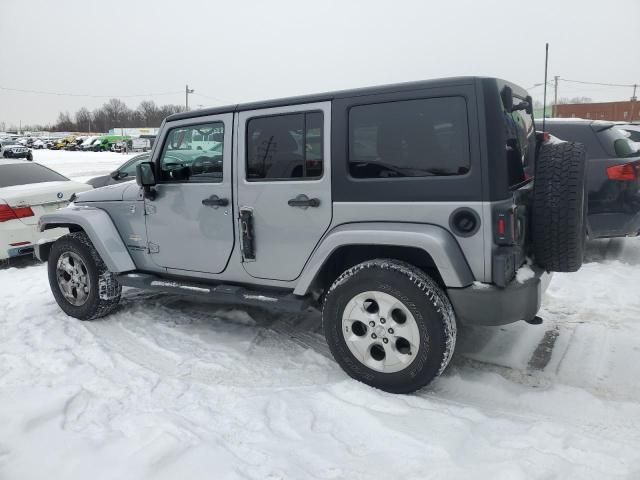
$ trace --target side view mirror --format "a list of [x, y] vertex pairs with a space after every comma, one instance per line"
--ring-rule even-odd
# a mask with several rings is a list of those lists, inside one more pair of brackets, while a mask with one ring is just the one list
[[528, 114], [531, 109], [530, 105], [527, 101], [523, 101], [516, 105], [511, 108], [511, 112], [516, 111], [525, 110]]
[[110, 177], [115, 180], [118, 180], [120, 177], [121, 176], [119, 170], [118, 172], [117, 170], [110, 173]]
[[154, 166], [153, 162], [140, 162], [136, 167], [136, 183], [144, 188], [144, 192], [146, 197], [152, 199], [155, 197], [154, 190], [151, 188], [157, 184], [155, 176]]
[[532, 115], [533, 115], [533, 100], [531, 96], [530, 95], [526, 97], [527, 106], [526, 111], [527, 114]]

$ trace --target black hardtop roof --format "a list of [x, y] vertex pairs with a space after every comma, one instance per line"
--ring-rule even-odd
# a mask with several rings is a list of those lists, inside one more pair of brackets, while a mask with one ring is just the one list
[[327, 101], [342, 98], [406, 91], [456, 85], [471, 85], [479, 80], [497, 80], [499, 84], [507, 84], [522, 94], [524, 90], [509, 82], [491, 77], [465, 76], [434, 79], [375, 86], [337, 91], [315, 94], [289, 97], [264, 101], [253, 102], [209, 108], [178, 113], [171, 115], [166, 118], [168, 122], [211, 115], [292, 105]]

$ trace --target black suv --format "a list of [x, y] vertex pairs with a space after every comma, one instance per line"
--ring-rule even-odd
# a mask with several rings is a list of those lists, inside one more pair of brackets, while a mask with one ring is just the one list
[[588, 215], [588, 230], [590, 238], [598, 238], [628, 236], [636, 236], [640, 230], [640, 154], [637, 143], [632, 141], [627, 133], [621, 130], [620, 125], [612, 122], [583, 119], [559, 119], [546, 119], [546, 130], [561, 140], [580, 142], [586, 147], [587, 163]]

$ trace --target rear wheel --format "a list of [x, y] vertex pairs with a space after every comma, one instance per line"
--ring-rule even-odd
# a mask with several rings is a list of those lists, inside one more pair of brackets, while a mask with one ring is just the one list
[[567, 142], [553, 144], [546, 144], [542, 146], [536, 165], [534, 188], [532, 233], [535, 263], [547, 271], [562, 272], [575, 272], [582, 266], [586, 236], [586, 212], [585, 175], [585, 150], [582, 144]]
[[332, 285], [326, 297], [322, 313], [325, 336], [335, 359], [351, 377], [369, 385], [393, 393], [410, 393], [425, 386], [442, 372], [449, 362], [455, 347], [456, 331], [455, 317], [449, 300], [435, 282], [422, 271], [411, 265], [396, 260], [378, 259], [361, 263], [344, 272]]
[[83, 232], [74, 232], [62, 237], [55, 242], [51, 249], [48, 262], [48, 272], [50, 286], [55, 299], [62, 310], [69, 315], [82, 320], [91, 320], [108, 314], [115, 309], [120, 300], [121, 286], [108, 270], [87, 235]]

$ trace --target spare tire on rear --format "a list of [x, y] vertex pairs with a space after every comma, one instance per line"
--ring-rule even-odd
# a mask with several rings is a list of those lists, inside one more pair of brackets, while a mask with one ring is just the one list
[[537, 265], [548, 271], [559, 272], [575, 272], [582, 266], [586, 233], [585, 161], [585, 149], [582, 144], [569, 142], [543, 144], [540, 150], [535, 169], [532, 229], [534, 260]]

